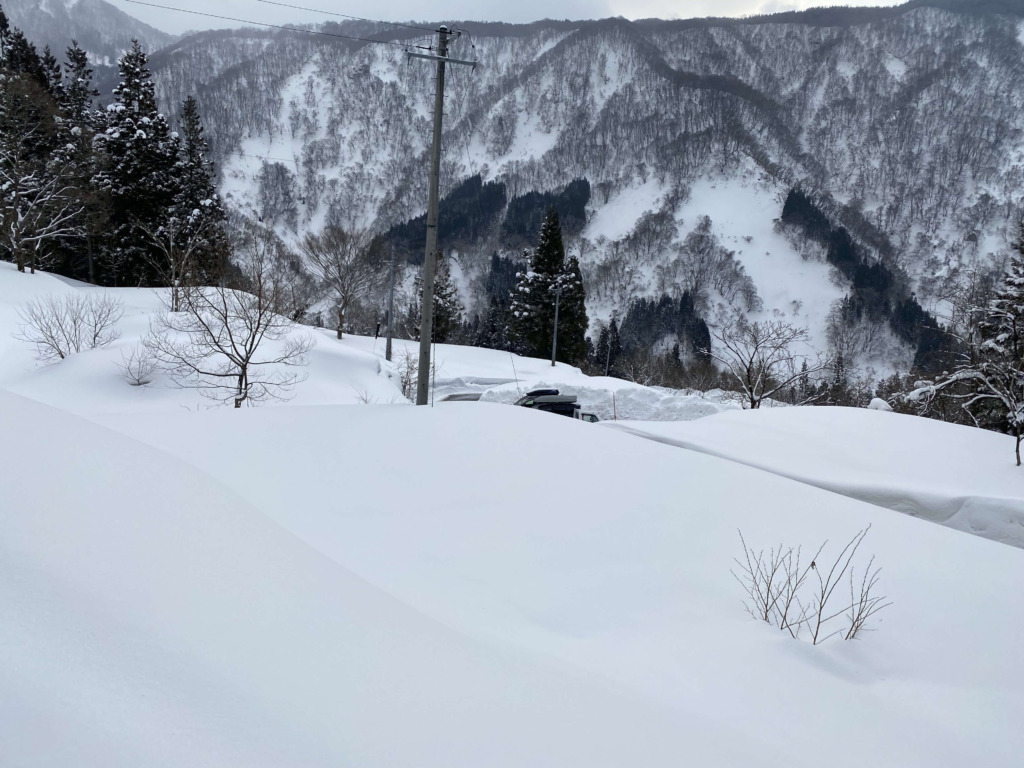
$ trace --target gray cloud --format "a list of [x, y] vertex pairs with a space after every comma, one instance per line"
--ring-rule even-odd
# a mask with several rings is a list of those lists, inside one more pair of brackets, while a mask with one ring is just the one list
[[[430, 9], [437, 17], [423, 19], [425, 5], [411, 0], [391, 0], [387, 3], [341, 2], [334, 0], [281, 0], [288, 4], [391, 21], [496, 20], [515, 22], [527, 22], [545, 18], [566, 19], [589, 19], [620, 15], [629, 18], [686, 18], [712, 16], [737, 16], [793, 10], [814, 6], [849, 4], [860, 5], [895, 5], [894, 0], [794, 0], [519, 0], [515, 2], [488, 0], [452, 0]], [[157, 4], [258, 22], [281, 24], [321, 22], [332, 18], [327, 14], [268, 5], [257, 0], [152, 0]], [[192, 29], [204, 29], [240, 26], [236, 22], [148, 7], [123, 0], [108, 0], [129, 14], [157, 28], [176, 34]]]

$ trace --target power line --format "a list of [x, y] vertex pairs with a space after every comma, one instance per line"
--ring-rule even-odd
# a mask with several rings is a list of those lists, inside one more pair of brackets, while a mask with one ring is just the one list
[[305, 29], [249, 20], [188, 9], [179, 8], [138, 0], [124, 0], [129, 3], [144, 6], [222, 20], [231, 21], [247, 25], [261, 26], [299, 33], [311, 34], [329, 37], [383, 45], [387, 45], [405, 49], [406, 45], [398, 42], [360, 37], [309, 29]]
[[331, 16], [379, 24], [383, 24], [426, 32], [433, 34], [436, 30], [428, 28], [401, 23], [371, 19], [340, 13], [290, 4], [271, 0], [256, 0], [256, 2], [292, 9], [324, 14]]

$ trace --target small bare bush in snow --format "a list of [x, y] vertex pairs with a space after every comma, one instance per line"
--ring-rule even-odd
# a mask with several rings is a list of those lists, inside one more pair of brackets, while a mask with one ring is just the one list
[[144, 386], [149, 384], [156, 369], [156, 360], [147, 346], [141, 344], [133, 346], [128, 352], [123, 351], [121, 361], [118, 366], [125, 380], [133, 386]]
[[14, 337], [31, 344], [36, 348], [37, 357], [42, 360], [59, 360], [84, 350], [107, 346], [121, 336], [115, 326], [124, 313], [122, 303], [106, 294], [100, 295], [77, 293], [70, 293], [61, 295], [49, 295], [29, 302], [19, 313], [22, 323]]
[[[755, 551], [749, 547], [740, 531], [743, 556], [734, 560], [738, 569], [731, 571], [746, 593], [745, 607], [753, 617], [787, 632], [795, 639], [806, 631], [812, 643], [817, 645], [836, 635], [848, 640], [857, 638], [875, 614], [891, 604], [886, 597], [877, 594], [879, 570], [871, 557], [858, 580], [853, 561], [871, 526], [855, 534], [830, 564], [819, 561], [828, 542], [823, 543], [811, 558], [804, 560], [801, 548], [779, 546], [768, 550]], [[849, 600], [845, 600], [845, 591], [839, 588], [846, 582], [849, 586]]]

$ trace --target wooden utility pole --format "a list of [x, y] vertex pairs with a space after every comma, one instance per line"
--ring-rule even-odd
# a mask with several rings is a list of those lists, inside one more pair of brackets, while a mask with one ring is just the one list
[[449, 28], [443, 25], [438, 29], [438, 55], [431, 55], [408, 52], [408, 56], [436, 61], [437, 68], [432, 145], [426, 230], [426, 239], [422, 283], [423, 292], [421, 314], [417, 391], [417, 405], [427, 405], [429, 389], [431, 366], [430, 354], [432, 337], [434, 284], [436, 271], [440, 160], [445, 74], [445, 64], [451, 63], [475, 66], [476, 62], [448, 59]]
[[392, 361], [393, 317], [394, 293], [396, 264], [394, 247], [392, 244], [391, 249], [391, 266], [389, 296], [389, 303], [387, 317], [386, 356], [386, 361]]
[[555, 292], [556, 298], [556, 302], [554, 320], [553, 336], [552, 357], [551, 364], [554, 368], [556, 364], [557, 346], [557, 341], [559, 314], [560, 297], [562, 292], [562, 287], [560, 284]]

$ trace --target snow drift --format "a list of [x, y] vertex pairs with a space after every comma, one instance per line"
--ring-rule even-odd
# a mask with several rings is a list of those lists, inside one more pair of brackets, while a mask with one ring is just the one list
[[1024, 548], [1024, 476], [1012, 461], [1013, 438], [991, 432], [878, 410], [816, 407], [733, 412], [694, 422], [665, 424], [641, 423], [618, 423], [610, 426], [663, 443], [718, 456], [992, 540]]

